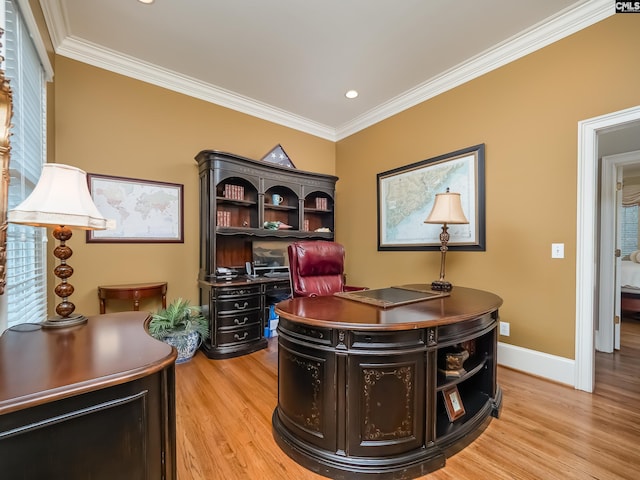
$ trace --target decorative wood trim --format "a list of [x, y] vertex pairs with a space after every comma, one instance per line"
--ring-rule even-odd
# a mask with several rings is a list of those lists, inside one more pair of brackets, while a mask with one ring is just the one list
[[[8, 222], [7, 221], [8, 199], [8, 192], [10, 176], [9, 172], [10, 156], [10, 133], [12, 113], [12, 92], [8, 81], [5, 77], [4, 72], [0, 70], [0, 156], [1, 168], [0, 191], [0, 295], [4, 293], [6, 282], [6, 259], [7, 251], [6, 247]], [[0, 38], [5, 32], [0, 29]]]

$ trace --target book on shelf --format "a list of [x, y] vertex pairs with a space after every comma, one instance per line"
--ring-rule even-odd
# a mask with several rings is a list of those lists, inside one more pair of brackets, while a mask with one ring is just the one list
[[231, 226], [230, 219], [230, 211], [218, 210], [216, 213], [217, 218], [217, 222], [215, 223], [219, 226], [224, 227], [229, 227]]
[[318, 210], [326, 210], [328, 209], [328, 205], [327, 198], [321, 197], [316, 197], [315, 202], [317, 211]]
[[244, 200], [244, 187], [240, 185], [226, 184], [224, 187], [223, 195], [225, 199], [226, 198], [236, 200]]

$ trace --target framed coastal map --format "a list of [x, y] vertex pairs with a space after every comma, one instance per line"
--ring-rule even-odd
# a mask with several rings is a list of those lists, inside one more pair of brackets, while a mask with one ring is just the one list
[[439, 237], [442, 225], [424, 223], [432, 208], [436, 193], [445, 193], [448, 187], [451, 192], [460, 193], [463, 210], [470, 224], [448, 225], [449, 237], [448, 250], [468, 250], [485, 251], [485, 144], [480, 144], [377, 174], [378, 210], [378, 251], [400, 251], [439, 250], [441, 245]]
[[183, 243], [183, 185], [129, 178], [93, 174], [89, 173], [87, 177], [91, 196], [97, 208], [104, 217], [115, 220], [115, 229], [87, 231], [87, 242], [104, 243]]

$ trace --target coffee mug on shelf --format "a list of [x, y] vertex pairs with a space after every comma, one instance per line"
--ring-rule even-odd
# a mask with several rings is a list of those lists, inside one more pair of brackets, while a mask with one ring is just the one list
[[278, 194], [273, 194], [272, 197], [272, 201], [273, 205], [280, 205], [283, 201], [283, 197]]

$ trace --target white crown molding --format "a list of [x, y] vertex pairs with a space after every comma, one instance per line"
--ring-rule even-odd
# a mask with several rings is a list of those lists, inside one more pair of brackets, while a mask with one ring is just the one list
[[55, 50], [57, 51], [58, 45], [60, 45], [69, 32], [68, 23], [64, 9], [61, 0], [40, 0], [40, 4], [49, 32], [50, 37]]
[[42, 9], [57, 54], [88, 64], [130, 77], [240, 112], [335, 142], [335, 129], [299, 116], [292, 113], [195, 79], [139, 60], [112, 50], [81, 40], [70, 35], [67, 21], [61, 0], [41, 0]]
[[292, 113], [175, 72], [152, 65], [122, 54], [73, 37], [69, 32], [61, 0], [41, 0], [41, 4], [54, 46], [57, 54], [85, 63], [213, 103], [230, 109], [332, 141], [340, 140], [383, 120], [546, 46], [606, 18], [615, 12], [611, 0], [590, 0], [581, 5], [568, 9], [554, 17], [447, 71], [359, 116], [337, 128], [318, 123]]
[[283, 110], [181, 74], [159, 67], [102, 47], [68, 36], [57, 49], [57, 53], [63, 56], [133, 78], [243, 113], [284, 126], [308, 133], [328, 140], [335, 141], [335, 129], [304, 118]]
[[551, 19], [537, 25], [515, 36], [463, 63], [390, 100], [337, 128], [336, 139], [340, 140], [361, 130], [487, 73], [585, 28], [614, 14], [614, 6], [610, 0], [591, 0], [580, 6], [567, 9]]

